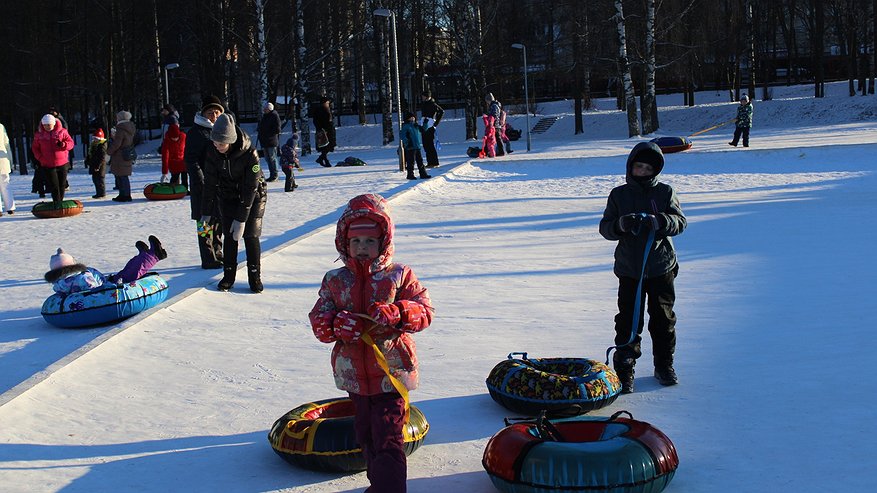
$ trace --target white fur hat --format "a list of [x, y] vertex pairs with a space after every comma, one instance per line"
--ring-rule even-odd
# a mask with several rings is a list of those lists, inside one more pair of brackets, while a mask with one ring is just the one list
[[70, 255], [66, 253], [59, 247], [56, 254], [50, 257], [50, 270], [54, 270], [62, 267], [69, 266], [77, 264], [76, 263], [75, 259]]
[[132, 116], [133, 115], [129, 112], [125, 110], [120, 110], [116, 115], [117, 121], [121, 122], [122, 121], [131, 120]]
[[55, 123], [56, 123], [56, 119], [53, 115], [49, 114], [45, 114], [42, 118], [41, 120], [41, 124], [46, 125], [50, 125], [54, 127]]
[[270, 102], [266, 102], [263, 108], [264, 109], [269, 111], [273, 111], [274, 109], [274, 105]]

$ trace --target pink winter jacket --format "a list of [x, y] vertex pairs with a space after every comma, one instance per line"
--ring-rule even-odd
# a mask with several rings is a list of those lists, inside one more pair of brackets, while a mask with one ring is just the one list
[[[342, 310], [364, 314], [373, 302], [383, 302], [396, 305], [400, 309], [401, 323], [394, 328], [365, 321], [366, 327], [372, 326], [369, 333], [387, 360], [391, 373], [411, 391], [418, 386], [416, 348], [411, 334], [422, 330], [430, 325], [434, 313], [428, 293], [408, 266], [392, 262], [394, 226], [388, 213], [386, 201], [378, 195], [366, 194], [352, 199], [338, 222], [335, 241], [336, 247], [345, 266], [328, 272], [323, 278], [318, 300], [309, 315], [313, 331], [322, 342], [335, 342], [332, 354], [333, 373], [338, 388], [355, 394], [370, 395], [396, 391], [378, 364], [372, 347], [360, 340], [348, 344], [336, 339], [332, 329], [335, 316]], [[348, 256], [346, 236], [349, 223], [353, 220], [364, 216], [381, 224], [385, 232], [378, 258], [366, 264]]]
[[34, 155], [41, 167], [50, 168], [60, 167], [69, 163], [69, 152], [75, 145], [73, 140], [66, 129], [62, 125], [60, 119], [56, 119], [55, 127], [50, 131], [46, 131], [44, 127], [40, 125], [37, 132], [35, 132], [32, 147]]

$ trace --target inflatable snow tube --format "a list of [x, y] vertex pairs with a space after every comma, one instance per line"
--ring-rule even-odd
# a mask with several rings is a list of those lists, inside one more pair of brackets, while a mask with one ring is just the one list
[[[350, 398], [333, 398], [305, 404], [293, 409], [274, 423], [268, 435], [268, 439], [275, 452], [288, 462], [307, 469], [334, 472], [353, 472], [366, 470], [366, 463], [354, 433], [354, 407]], [[403, 428], [406, 455], [413, 453], [422, 443], [429, 429], [429, 425], [425, 417], [419, 409], [411, 404], [408, 421]]]
[[368, 164], [361, 159], [353, 156], [347, 156], [345, 159], [336, 163], [336, 167], [341, 166], [365, 166]]
[[39, 218], [58, 218], [79, 215], [83, 210], [83, 204], [77, 200], [64, 200], [59, 204], [49, 201], [41, 201], [34, 205], [31, 212], [35, 216]]
[[[608, 406], [620, 395], [621, 383], [614, 371], [602, 362], [580, 358], [551, 358], [527, 359], [527, 353], [510, 353], [508, 358], [495, 366], [486, 379], [486, 384], [492, 398], [501, 405], [515, 412], [530, 416], [536, 416], [543, 410], [552, 415], [562, 415], [573, 416]], [[522, 355], [520, 359], [513, 358], [516, 355]]]
[[578, 417], [550, 422], [544, 419], [510, 424], [490, 439], [484, 452], [482, 464], [498, 490], [509, 493], [597, 492], [606, 493], [658, 493], [664, 490], [673, 478], [679, 462], [675, 447], [668, 437], [648, 423], [618, 416], [623, 413], [630, 415], [627, 411], [620, 411], [609, 418]]
[[41, 313], [44, 319], [52, 325], [63, 328], [93, 327], [123, 320], [159, 304], [168, 297], [168, 283], [158, 274], [150, 273], [139, 280], [119, 286], [110, 284], [91, 290], [66, 294], [56, 293], [46, 299], [42, 306]]
[[173, 200], [185, 197], [188, 191], [186, 187], [181, 184], [159, 183], [152, 183], [145, 186], [142, 194], [149, 200]]
[[480, 147], [476, 147], [472, 146], [467, 148], [467, 156], [473, 158], [478, 158], [482, 152], [482, 148]]
[[690, 149], [692, 146], [692, 142], [684, 137], [659, 137], [651, 140], [650, 142], [654, 143], [659, 146], [664, 154], [674, 153], [684, 151]]

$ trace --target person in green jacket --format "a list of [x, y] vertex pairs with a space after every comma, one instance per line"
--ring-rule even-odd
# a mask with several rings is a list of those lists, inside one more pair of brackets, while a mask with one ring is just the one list
[[[604, 213], [599, 225], [600, 234], [608, 240], [618, 242], [615, 251], [614, 273], [619, 278], [618, 301], [619, 312], [615, 317], [615, 352], [613, 356], [614, 368], [622, 385], [622, 393], [632, 393], [634, 388], [634, 367], [641, 354], [641, 335], [644, 323], [644, 310], [640, 310], [635, 328], [633, 320], [637, 302], [646, 306], [649, 317], [648, 330], [651, 336], [655, 379], [662, 385], [675, 385], [678, 381], [673, 364], [676, 342], [675, 328], [676, 316], [674, 312], [675, 296], [674, 280], [678, 272], [678, 264], [672, 237], [682, 233], [688, 224], [674, 190], [670, 185], [657, 181], [664, 164], [663, 152], [653, 142], [641, 142], [635, 146], [628, 156], [626, 167], [626, 183], [613, 189], [610, 193]], [[639, 300], [635, 299], [641, 279], [643, 284]], [[648, 247], [648, 257], [643, 260]]]
[[753, 108], [752, 104], [748, 96], [744, 94], [740, 100], [740, 104], [737, 109], [736, 126], [733, 138], [729, 145], [736, 147], [742, 134], [742, 141], [743, 147], [749, 147], [749, 135], [752, 124]]

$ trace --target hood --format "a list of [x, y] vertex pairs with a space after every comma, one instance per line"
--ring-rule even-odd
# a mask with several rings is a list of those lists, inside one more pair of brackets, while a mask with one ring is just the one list
[[[641, 142], [632, 149], [628, 157], [626, 165], [626, 179], [627, 183], [637, 183], [646, 186], [653, 186], [658, 182], [658, 177], [662, 171], [664, 166], [664, 159], [663, 154], [659, 146], [652, 142]], [[650, 180], [642, 180], [638, 181], [634, 179], [631, 172], [633, 163], [638, 161], [650, 163], [653, 166], [655, 173]]]
[[165, 135], [170, 138], [173, 139], [177, 139], [179, 138], [181, 133], [179, 125], [175, 124], [171, 124], [168, 128]]
[[205, 128], [212, 129], [214, 123], [212, 122], [200, 113], [196, 113], [193, 119], [195, 124]]
[[381, 225], [385, 233], [382, 239], [379, 256], [371, 263], [370, 272], [374, 272], [387, 267], [391, 263], [394, 252], [393, 238], [394, 234], [394, 225], [390, 216], [389, 204], [382, 196], [375, 194], [364, 194], [353, 198], [348, 203], [337, 224], [335, 241], [336, 249], [339, 253], [339, 257], [347, 267], [354, 270], [353, 259], [348, 256], [347, 247], [347, 232], [350, 222], [359, 218], [368, 218]]
[[49, 283], [53, 283], [68, 276], [86, 271], [87, 267], [83, 264], [77, 263], [75, 264], [61, 267], [49, 271], [44, 274], [44, 279]]

